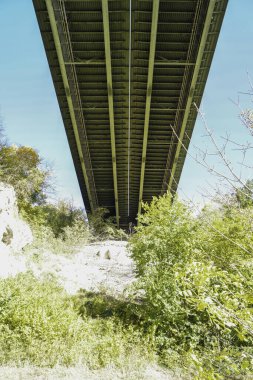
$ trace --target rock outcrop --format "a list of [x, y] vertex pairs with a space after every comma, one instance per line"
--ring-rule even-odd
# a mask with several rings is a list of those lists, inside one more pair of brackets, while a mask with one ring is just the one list
[[19, 251], [28, 244], [32, 242], [33, 238], [32, 233], [30, 228], [24, 221], [20, 219], [19, 215], [16, 201], [16, 197], [14, 189], [10, 186], [0, 182], [0, 253], [12, 250], [13, 252]]

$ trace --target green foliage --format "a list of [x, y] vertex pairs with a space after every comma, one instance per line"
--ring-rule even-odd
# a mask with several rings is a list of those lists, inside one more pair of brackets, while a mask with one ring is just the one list
[[230, 209], [222, 208], [218, 210], [211, 210], [203, 211], [198, 218], [198, 230], [199, 235], [198, 242], [198, 246], [202, 256], [212, 260], [215, 264], [223, 269], [227, 269], [229, 267], [231, 272], [232, 265], [240, 266], [245, 271], [250, 261], [252, 254], [253, 239], [252, 232], [252, 228], [253, 206], [246, 209], [239, 209], [236, 207], [230, 207]]
[[56, 237], [63, 233], [64, 229], [68, 227], [72, 227], [76, 222], [85, 222], [85, 215], [83, 209], [74, 207], [72, 203], [68, 201], [61, 200], [55, 205], [49, 204], [44, 206], [44, 211], [46, 216], [45, 224], [51, 227]]
[[120, 240], [128, 238], [123, 230], [117, 229], [112, 218], [105, 217], [108, 212], [106, 209], [97, 209], [95, 213], [89, 216], [89, 225], [86, 217], [86, 213], [80, 208], [75, 208], [71, 202], [61, 200], [56, 204], [31, 205], [30, 203], [26, 203], [21, 210], [21, 214], [25, 220], [27, 220], [31, 226], [36, 240], [34, 244], [41, 247], [45, 246], [55, 252], [65, 252], [74, 250], [89, 241], [96, 240], [116, 239]]
[[45, 225], [33, 226], [33, 232], [34, 240], [32, 244], [26, 250], [30, 251], [34, 249], [37, 251], [42, 250], [50, 251], [57, 254], [70, 254], [75, 253], [81, 247], [89, 242], [93, 238], [90, 232], [88, 224], [84, 221], [80, 220], [76, 220], [71, 226], [66, 226], [58, 237], [55, 236], [52, 230], [49, 226]]
[[84, 364], [90, 368], [99, 368], [111, 364], [121, 366], [132, 357], [139, 358], [140, 364], [144, 360], [150, 358], [150, 345], [144, 335], [132, 327], [124, 325], [118, 316], [92, 318], [80, 295], [77, 303], [75, 298], [67, 296], [61, 287], [51, 277], [43, 280], [37, 280], [32, 274], [26, 273], [18, 276], [0, 281], [0, 365], [21, 365], [26, 364], [40, 366], [52, 367], [57, 364], [68, 366], [79, 364]]
[[194, 217], [187, 206], [175, 199], [172, 204], [170, 195], [166, 195], [158, 199], [154, 198], [150, 205], [144, 205], [145, 213], [140, 216], [140, 224], [135, 235], [131, 238], [132, 255], [135, 261], [139, 280], [136, 286], [136, 294], [143, 294], [143, 302], [142, 317], [152, 328], [162, 360], [168, 365], [172, 365], [171, 357], [176, 358], [177, 365], [190, 369], [198, 379], [224, 379], [230, 376], [245, 376], [249, 373], [253, 375], [253, 358], [252, 354], [253, 338], [253, 304], [252, 291], [253, 287], [252, 266], [252, 249], [253, 245], [252, 226], [253, 208], [241, 210], [236, 209], [205, 210], [199, 217]]
[[0, 146], [0, 180], [13, 186], [16, 192], [19, 207], [22, 208], [23, 204], [29, 203], [30, 204], [42, 204], [46, 198], [46, 191], [49, 186], [50, 171], [42, 167], [42, 160], [37, 151], [30, 147], [22, 146], [18, 147], [13, 145], [9, 146], [4, 144]]
[[139, 310], [143, 306], [139, 303], [133, 303], [128, 299], [127, 299], [122, 296], [113, 297], [112, 295], [108, 295], [105, 291], [96, 292], [81, 290], [74, 298], [75, 306], [79, 311], [81, 315], [85, 314], [93, 318], [102, 318], [109, 319], [113, 317], [122, 321], [125, 326], [132, 325], [138, 327], [142, 324], [139, 315]]
[[238, 203], [241, 208], [245, 208], [253, 206], [253, 180], [248, 180], [245, 185], [245, 186], [242, 187], [237, 189], [235, 195], [236, 199]]
[[100, 240], [114, 239], [119, 240], [123, 240], [127, 239], [127, 235], [126, 234], [122, 229], [117, 229], [115, 221], [115, 217], [108, 216], [109, 212], [106, 208], [101, 207], [96, 209], [94, 213], [88, 216], [89, 220], [90, 227], [93, 235], [95, 239]]
[[86, 244], [90, 239], [91, 241], [91, 235], [90, 230], [88, 225], [85, 221], [78, 219], [76, 219], [71, 226], [65, 226], [60, 237], [64, 242], [64, 243], [70, 247], [80, 246]]
[[50, 250], [56, 253], [71, 253], [92, 239], [91, 231], [85, 217], [86, 215], [82, 209], [74, 207], [71, 202], [62, 200], [55, 204], [32, 205], [28, 203], [23, 207], [20, 213], [25, 220], [29, 223], [32, 228], [34, 237], [34, 241], [30, 248], [38, 248]]
[[49, 181], [51, 174], [49, 170], [42, 166], [42, 160], [37, 151], [30, 147], [9, 145], [3, 142], [0, 146], [0, 180], [13, 186], [16, 192], [20, 214], [32, 227], [38, 242], [42, 243], [43, 237], [45, 237], [45, 241], [49, 242], [59, 248], [59, 246], [68, 247], [72, 244], [79, 245], [87, 241], [90, 236], [88, 228], [85, 219], [85, 215], [82, 209], [74, 207], [71, 202], [62, 200], [55, 205], [46, 202], [47, 192], [50, 187]]
[[27, 203], [21, 212], [22, 216], [29, 222], [33, 225], [44, 225], [50, 227], [55, 237], [59, 237], [63, 232], [66, 227], [71, 227], [77, 222], [85, 222], [85, 215], [84, 211], [80, 208], [76, 208], [70, 201], [61, 200], [56, 204], [46, 204], [34, 206]]
[[[132, 244], [134, 261], [137, 263], [138, 274], [149, 277], [147, 272], [154, 270], [165, 261], [168, 267], [181, 260], [185, 261], [191, 253], [190, 250], [194, 245], [194, 224], [192, 221], [191, 216], [185, 205], [178, 202], [171, 205], [171, 197], [168, 195], [160, 198], [154, 198], [150, 205], [144, 204], [144, 213], [139, 216], [139, 227], [137, 228], [138, 234], [133, 235]], [[142, 253], [145, 249], [145, 255]]]

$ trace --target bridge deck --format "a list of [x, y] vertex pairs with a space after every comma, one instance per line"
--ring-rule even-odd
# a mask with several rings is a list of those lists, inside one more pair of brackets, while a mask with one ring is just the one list
[[[150, 201], [152, 196], [162, 194], [167, 190], [176, 191], [186, 154], [180, 142], [188, 148], [196, 117], [196, 111], [193, 103], [200, 103], [228, 0], [126, 0], [33, 0], [64, 123], [80, 186], [87, 211], [91, 211], [98, 206], [106, 206], [114, 216], [115, 214], [120, 225], [124, 226], [135, 220], [137, 213], [141, 211], [140, 200]], [[172, 125], [180, 139], [176, 138]]]

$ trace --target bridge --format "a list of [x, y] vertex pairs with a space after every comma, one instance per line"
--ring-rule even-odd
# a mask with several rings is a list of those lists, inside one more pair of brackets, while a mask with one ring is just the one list
[[34, 5], [61, 112], [77, 175], [86, 210], [90, 212], [101, 206], [108, 208], [111, 215], [116, 215], [117, 226], [126, 227], [130, 221], [135, 222], [136, 217], [142, 210], [142, 201], [150, 201], [153, 196], [161, 195], [167, 191], [176, 192], [196, 118], [196, 109], [193, 103], [200, 104], [228, 0], [33, 0]]

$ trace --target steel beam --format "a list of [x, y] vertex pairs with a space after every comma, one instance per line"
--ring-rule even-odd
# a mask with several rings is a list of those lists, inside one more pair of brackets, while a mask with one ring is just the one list
[[195, 88], [197, 81], [204, 52], [206, 43], [208, 36], [216, 2], [216, 0], [210, 0], [207, 11], [206, 17], [202, 34], [199, 48], [195, 66], [192, 79], [184, 115], [178, 141], [174, 160], [170, 175], [168, 186], [168, 190], [171, 191], [172, 183], [174, 179], [177, 163], [180, 153], [183, 139], [188, 120], [189, 115], [191, 110], [192, 104]]
[[183, 62], [177, 61], [161, 60], [157, 60], [156, 62], [155, 60], [155, 65], [173, 66], [193, 66], [196, 64], [193, 62]]
[[57, 23], [55, 17], [54, 8], [53, 10], [52, 0], [46, 0], [46, 5], [49, 17], [50, 24], [52, 31], [55, 46], [61, 73], [64, 85], [69, 111], [73, 128], [78, 154], [80, 161], [83, 175], [87, 191], [89, 201], [92, 213], [94, 211], [97, 205], [93, 203], [91, 192], [89, 180], [87, 174], [86, 168], [84, 162], [84, 158], [78, 128], [77, 122], [75, 114], [73, 102], [70, 93], [70, 87], [66, 70], [61, 46], [60, 39], [58, 32]]
[[65, 65], [105, 65], [105, 61], [103, 60], [96, 60], [90, 59], [88, 60], [81, 61], [83, 60], [78, 61], [66, 62], [65, 61]]
[[113, 92], [112, 79], [111, 57], [110, 40], [109, 16], [108, 5], [108, 0], [102, 0], [103, 25], [104, 33], [105, 52], [106, 64], [107, 83], [108, 95], [109, 114], [110, 126], [111, 143], [112, 161], [113, 173], [114, 193], [115, 201], [116, 219], [117, 225], [119, 228], [119, 215], [118, 192], [117, 176], [116, 155], [115, 133], [114, 116]]
[[151, 100], [153, 80], [153, 76], [155, 60], [156, 41], [157, 33], [158, 20], [159, 8], [159, 0], [153, 0], [152, 19], [151, 29], [150, 48], [149, 56], [148, 77], [147, 83], [146, 102], [144, 123], [143, 143], [142, 154], [142, 158], [140, 178], [139, 198], [138, 209], [138, 214], [142, 213], [141, 212], [141, 206], [143, 194], [144, 178], [146, 158], [147, 147], [149, 124], [150, 112], [151, 104]]

